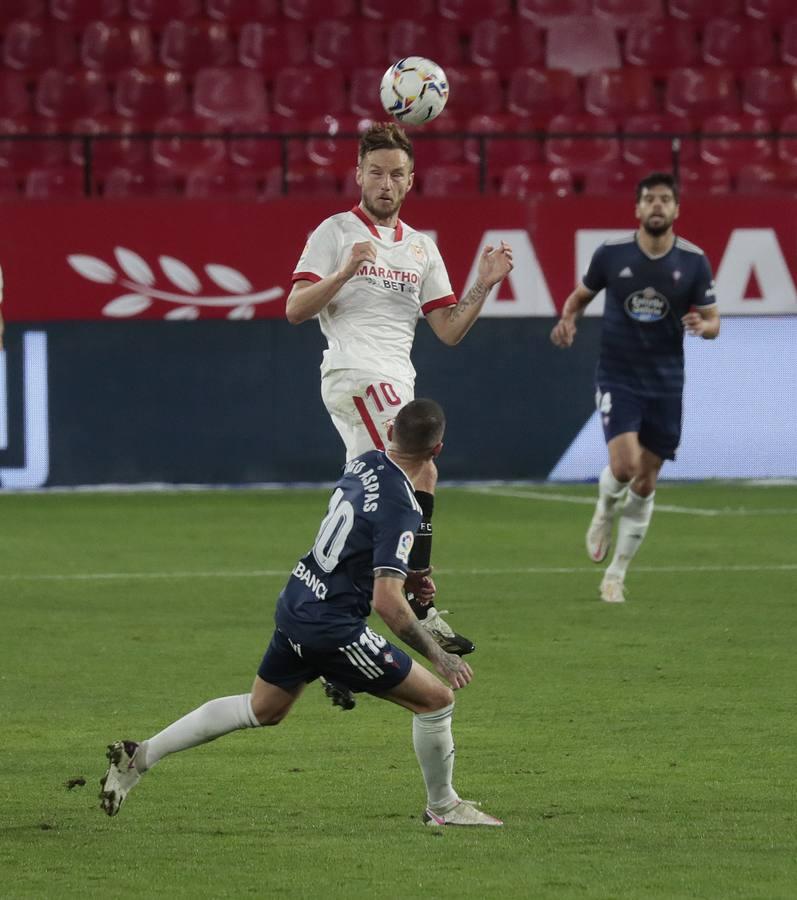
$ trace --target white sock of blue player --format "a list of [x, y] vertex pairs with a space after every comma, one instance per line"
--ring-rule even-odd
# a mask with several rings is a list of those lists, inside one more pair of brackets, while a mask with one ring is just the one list
[[641, 497], [629, 489], [619, 520], [615, 552], [611, 563], [606, 572], [606, 576], [624, 579], [629, 564], [641, 545], [646, 533], [653, 513], [655, 492], [651, 493], [648, 497]]
[[206, 743], [233, 731], [260, 726], [251, 706], [250, 693], [211, 700], [181, 718], [139, 745], [135, 758], [136, 769], [142, 773], [153, 767], [164, 756]]
[[598, 512], [601, 516], [611, 518], [618, 502], [624, 495], [628, 486], [627, 482], [618, 481], [612, 473], [610, 466], [608, 464], [600, 473], [599, 485]]
[[415, 714], [413, 718], [413, 744], [423, 775], [427, 791], [429, 807], [435, 811], [447, 811], [460, 800], [452, 785], [455, 750], [451, 727], [454, 703], [441, 709], [430, 713]]

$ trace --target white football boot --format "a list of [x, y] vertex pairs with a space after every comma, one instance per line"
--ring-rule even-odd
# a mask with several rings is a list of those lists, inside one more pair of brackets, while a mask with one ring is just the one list
[[611, 547], [612, 537], [613, 516], [601, 514], [598, 507], [596, 508], [586, 534], [586, 546], [589, 557], [594, 563], [600, 563], [605, 559]]
[[503, 821], [480, 810], [476, 801], [459, 800], [451, 809], [445, 812], [435, 812], [428, 807], [423, 814], [423, 821], [428, 826], [503, 826]]
[[467, 638], [455, 632], [442, 617], [443, 614], [448, 614], [448, 610], [439, 611], [433, 606], [428, 606], [425, 618], [419, 620], [420, 626], [424, 628], [436, 642], [440, 646], [447, 652], [461, 656], [467, 655], [475, 650], [475, 644]]
[[609, 603], [621, 603], [625, 602], [624, 587], [624, 579], [619, 576], [607, 573], [604, 576], [600, 586], [600, 595], [602, 600]]
[[100, 781], [102, 788], [100, 793], [101, 807], [108, 816], [115, 816], [119, 811], [121, 806], [131, 789], [137, 784], [141, 777], [134, 764], [134, 759], [139, 746], [136, 742], [129, 741], [117, 741], [108, 746], [106, 755], [109, 761], [109, 766], [105, 775]]

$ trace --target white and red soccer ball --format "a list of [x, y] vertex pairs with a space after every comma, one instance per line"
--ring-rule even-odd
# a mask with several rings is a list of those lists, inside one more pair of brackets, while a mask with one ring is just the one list
[[437, 117], [445, 107], [448, 98], [449, 88], [445, 73], [441, 67], [429, 59], [416, 56], [411, 56], [399, 60], [386, 71], [380, 84], [380, 99], [385, 110], [399, 122], [412, 125], [421, 125]]

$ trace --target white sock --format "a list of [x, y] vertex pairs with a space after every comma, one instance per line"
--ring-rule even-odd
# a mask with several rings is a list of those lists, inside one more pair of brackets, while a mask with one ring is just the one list
[[606, 575], [624, 578], [629, 564], [639, 548], [645, 536], [653, 512], [655, 492], [647, 497], [641, 497], [629, 489], [619, 521], [616, 546], [614, 556], [610, 565], [606, 571]]
[[623, 496], [628, 486], [628, 482], [621, 482], [616, 479], [612, 473], [609, 464], [602, 471], [599, 480], [599, 495], [597, 507], [600, 514], [605, 517], [613, 514], [616, 505]]
[[430, 713], [415, 714], [413, 718], [413, 744], [423, 775], [427, 791], [429, 807], [437, 811], [446, 811], [460, 800], [452, 786], [452, 780], [455, 751], [451, 726], [454, 703], [441, 709]]
[[160, 759], [169, 754], [187, 749], [213, 740], [230, 732], [260, 725], [252, 709], [249, 693], [211, 700], [184, 716], [141, 744], [135, 758], [137, 769], [142, 773], [153, 767]]

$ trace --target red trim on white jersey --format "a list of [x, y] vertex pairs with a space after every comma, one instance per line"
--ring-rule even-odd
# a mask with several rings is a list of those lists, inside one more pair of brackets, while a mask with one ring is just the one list
[[457, 304], [456, 298], [453, 294], [427, 302], [421, 307], [423, 314], [426, 315], [431, 311], [440, 308], [453, 306]]
[[382, 439], [377, 427], [369, 413], [364, 401], [362, 397], [354, 396], [352, 399], [357, 410], [363, 422], [376, 449], [381, 450], [385, 449]]
[[[359, 206], [354, 206], [351, 211], [357, 217], [367, 226], [372, 235], [381, 240], [381, 237], [374, 223], [364, 212]], [[394, 242], [400, 242], [403, 238], [403, 223], [398, 219], [395, 229]]]
[[311, 272], [295, 272], [291, 277], [291, 281], [294, 282], [301, 280], [305, 280], [313, 282], [319, 282], [323, 277]]

